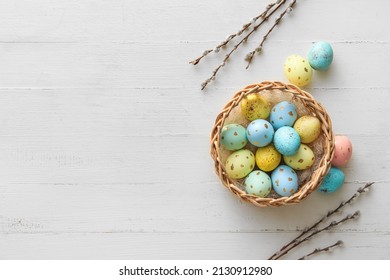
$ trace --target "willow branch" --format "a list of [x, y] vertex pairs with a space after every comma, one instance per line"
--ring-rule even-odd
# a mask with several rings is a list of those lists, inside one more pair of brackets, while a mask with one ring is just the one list
[[327, 226], [323, 228], [314, 231], [306, 237], [295, 242], [290, 246], [284, 250], [279, 253], [278, 255], [273, 258], [273, 260], [277, 260], [281, 258], [281, 257], [285, 255], [293, 249], [303, 243], [308, 241], [320, 233], [331, 229], [349, 220], [352, 220], [360, 216], [360, 211], [357, 211], [353, 213], [353, 214], [345, 216], [344, 218], [338, 221], [333, 221]]
[[248, 69], [254, 57], [255, 53], [260, 53], [262, 50], [263, 45], [266, 40], [270, 34], [274, 29], [280, 22], [286, 13], [289, 13], [290, 10], [291, 12], [293, 7], [296, 3], [296, 0], [292, 0], [290, 4], [288, 6], [275, 20], [275, 22], [268, 31], [263, 37], [262, 40], [258, 46], [252, 51], [247, 54], [245, 59], [249, 62], [248, 63], [246, 67], [246, 69]]
[[270, 257], [268, 258], [269, 260], [274, 259], [275, 255], [276, 256], [282, 251], [313, 230], [319, 225], [329, 218], [330, 217], [339, 212], [347, 205], [348, 205], [354, 202], [360, 195], [361, 194], [367, 192], [369, 189], [374, 183], [375, 182], [369, 182], [371, 183], [367, 183], [364, 187], [359, 188], [348, 200], [341, 202], [339, 206], [329, 212], [311, 226], [305, 229], [301, 234], [291, 241], [285, 245]]
[[214, 51], [216, 53], [220, 51], [220, 49], [226, 47], [227, 44], [236, 37], [240, 36], [253, 24], [258, 20], [262, 18], [266, 17], [271, 8], [279, 2], [281, 0], [277, 0], [276, 2], [268, 4], [263, 12], [257, 16], [251, 19], [251, 21], [243, 25], [242, 27], [237, 33], [229, 35], [226, 39], [219, 44], [213, 49], [209, 49], [204, 51], [202, 55], [195, 59], [189, 62], [191, 64], [196, 65], [206, 56], [210, 53]]
[[261, 22], [254, 26], [252, 30], [234, 46], [231, 50], [225, 57], [221, 64], [216, 68], [214, 70], [211, 77], [204, 81], [201, 85], [201, 88], [203, 91], [205, 87], [213, 80], [214, 80], [218, 72], [227, 62], [236, 49], [249, 39], [250, 36], [273, 14], [287, 1], [285, 0], [281, 0], [279, 4], [265, 17], [263, 19]]
[[298, 259], [299, 260], [305, 260], [312, 256], [323, 252], [327, 252], [333, 249], [334, 248], [339, 247], [343, 245], [343, 242], [340, 240], [335, 243], [329, 246], [322, 248], [317, 248], [310, 253], [303, 256]]

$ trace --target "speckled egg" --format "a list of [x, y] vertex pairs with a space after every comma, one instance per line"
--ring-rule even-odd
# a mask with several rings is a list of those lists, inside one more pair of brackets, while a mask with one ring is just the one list
[[278, 195], [283, 196], [290, 196], [295, 193], [298, 189], [298, 177], [296, 173], [293, 169], [288, 166], [284, 165], [280, 165], [279, 167], [272, 172], [271, 177], [273, 188]]
[[265, 197], [270, 193], [272, 185], [271, 180], [268, 174], [259, 170], [255, 170], [257, 171], [252, 171], [246, 178], [244, 183], [245, 189], [248, 194], [252, 194], [261, 197]]
[[284, 72], [288, 80], [293, 84], [299, 86], [304, 86], [310, 83], [312, 78], [312, 69], [308, 61], [304, 58], [298, 55], [290, 55], [286, 60], [284, 66]]
[[321, 124], [318, 118], [311, 116], [306, 115], [308, 116], [303, 116], [298, 119], [294, 124], [294, 128], [298, 133], [301, 139], [302, 144], [303, 143], [310, 143], [316, 140], [320, 134], [321, 132]]
[[274, 144], [277, 151], [283, 155], [287, 156], [291, 156], [297, 153], [301, 143], [299, 135], [296, 131], [296, 130], [291, 127], [290, 127], [285, 126], [280, 128], [275, 132], [274, 139]]
[[301, 144], [296, 154], [292, 156], [284, 156], [283, 158], [285, 163], [292, 168], [296, 170], [304, 170], [310, 168], [314, 163], [315, 157], [313, 152], [310, 147], [304, 144]]
[[325, 177], [321, 185], [318, 190], [322, 192], [328, 193], [332, 193], [336, 191], [341, 188], [342, 185], [344, 184], [345, 176], [342, 170], [332, 166], [329, 172]]
[[335, 150], [334, 155], [332, 161], [332, 165], [336, 166], [337, 167], [342, 167], [346, 165], [350, 159], [352, 155], [352, 144], [348, 137], [339, 135], [338, 135], [336, 136], [335, 137]]
[[316, 70], [327, 70], [330, 66], [333, 60], [333, 50], [331, 46], [328, 42], [323, 41], [319, 41], [314, 44], [310, 50], [308, 56], [308, 60], [311, 67]]
[[247, 143], [246, 130], [243, 126], [236, 124], [228, 124], [223, 127], [221, 131], [220, 140], [222, 145], [228, 150], [238, 150], [244, 147]]
[[249, 174], [254, 168], [255, 164], [255, 158], [252, 152], [246, 149], [244, 149], [232, 153], [227, 159], [225, 167], [227, 173], [230, 178], [234, 179], [238, 179], [243, 178]]
[[281, 160], [281, 155], [275, 148], [273, 144], [270, 144], [265, 147], [261, 147], [257, 149], [255, 156], [256, 163], [259, 169], [264, 170], [262, 171], [268, 172], [274, 170], [279, 164]]
[[246, 133], [248, 139], [250, 143], [257, 147], [262, 147], [266, 146], [270, 143], [272, 142], [274, 134], [274, 129], [272, 125], [267, 121], [262, 119], [258, 119], [253, 121], [248, 125]]
[[270, 116], [270, 123], [274, 126], [275, 130], [283, 126], [293, 126], [294, 123], [297, 118], [296, 106], [294, 104], [287, 101], [284, 101], [277, 104], [272, 108]]
[[241, 111], [242, 113], [247, 119], [252, 121], [256, 119], [267, 119], [270, 113], [270, 107], [268, 103], [264, 98], [259, 95], [255, 93], [252, 94], [249, 94], [244, 97], [241, 102]]

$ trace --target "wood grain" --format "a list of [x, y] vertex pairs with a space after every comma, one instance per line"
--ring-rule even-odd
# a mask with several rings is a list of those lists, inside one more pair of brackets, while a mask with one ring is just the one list
[[[317, 247], [326, 246], [339, 239], [344, 240], [346, 247], [315, 257], [325, 259], [389, 259], [390, 220], [387, 215], [390, 177], [389, 173], [390, 107], [389, 56], [388, 0], [367, 1], [299, 1], [294, 11], [283, 20], [264, 46], [264, 53], [255, 59], [248, 71], [243, 58], [261, 38], [261, 32], [232, 58], [206, 92], [200, 92], [200, 84], [223, 57], [223, 53], [208, 56], [198, 67], [188, 66], [188, 61], [218, 43], [263, 9], [269, 1], [191, 1], [169, 0], [164, 1], [44, 0], [37, 2], [16, 0], [0, 1], [0, 259], [263, 259], [328, 210], [353, 193], [356, 188], [370, 181], [377, 181], [373, 190], [347, 211], [362, 210], [361, 218], [315, 240], [289, 257], [295, 259]], [[278, 209], [260, 209], [240, 202], [223, 187], [214, 173], [209, 151], [209, 134], [217, 114], [234, 92], [247, 84], [267, 80], [286, 80], [281, 69], [286, 56], [294, 53], [305, 55], [313, 42], [327, 39], [334, 47], [335, 59], [330, 71], [323, 73], [316, 72], [308, 89], [327, 109], [332, 119], [335, 133], [349, 135], [355, 148], [351, 163], [345, 168], [347, 182], [340, 192], [328, 196], [318, 193], [296, 206]]]

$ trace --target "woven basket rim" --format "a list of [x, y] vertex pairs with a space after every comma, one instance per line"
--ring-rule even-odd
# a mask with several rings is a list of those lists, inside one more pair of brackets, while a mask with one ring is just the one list
[[[325, 108], [319, 103], [315, 99], [311, 94], [294, 85], [276, 81], [265, 81], [248, 85], [236, 92], [218, 115], [211, 133], [211, 148], [210, 153], [215, 165], [215, 170], [217, 174], [224, 186], [241, 199], [254, 205], [260, 207], [275, 207], [296, 204], [304, 199], [317, 188], [322, 182], [324, 177], [328, 172], [331, 166], [331, 162], [334, 151], [334, 135], [331, 120]], [[232, 109], [239, 105], [243, 97], [251, 93], [258, 92], [265, 90], [274, 90], [276, 89], [292, 93], [294, 99], [298, 99], [303, 103], [305, 107], [309, 107], [315, 112], [316, 116], [321, 122], [321, 132], [324, 137], [324, 153], [317, 168], [314, 171], [309, 181], [299, 187], [298, 191], [291, 196], [274, 198], [269, 197], [263, 198], [254, 195], [248, 194], [235, 185], [235, 181], [227, 176], [223, 162], [221, 162], [221, 156], [219, 146], [219, 141], [221, 130], [226, 119], [229, 115]]]

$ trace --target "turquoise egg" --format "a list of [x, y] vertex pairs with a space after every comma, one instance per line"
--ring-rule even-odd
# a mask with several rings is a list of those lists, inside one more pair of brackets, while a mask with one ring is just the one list
[[298, 151], [301, 143], [299, 134], [298, 134], [296, 130], [291, 127], [285, 126], [280, 128], [275, 132], [274, 139], [274, 145], [277, 151], [283, 155], [286, 156], [290, 156], [295, 155]]
[[237, 124], [228, 124], [223, 127], [221, 131], [220, 140], [222, 145], [228, 150], [232, 150], [232, 151], [241, 149], [242, 148], [247, 144], [246, 129], [242, 126]]
[[297, 118], [296, 106], [288, 101], [284, 101], [277, 104], [272, 108], [270, 116], [270, 121], [274, 128], [276, 130], [284, 126], [293, 126], [294, 123]]
[[323, 181], [321, 185], [318, 190], [322, 192], [328, 193], [332, 193], [336, 191], [341, 188], [342, 185], [344, 184], [345, 176], [344, 172], [340, 169], [335, 167], [331, 167], [331, 168], [327, 175], [325, 176]]
[[298, 189], [298, 177], [296, 173], [293, 169], [286, 165], [281, 165], [273, 171], [271, 175], [272, 185], [275, 192], [281, 196], [290, 196], [295, 193]]
[[319, 41], [314, 44], [310, 50], [308, 56], [308, 60], [311, 67], [316, 70], [327, 70], [330, 66], [333, 60], [333, 50], [331, 46], [328, 42], [323, 41]]
[[254, 171], [252, 171], [246, 178], [244, 183], [245, 189], [248, 194], [251, 194], [262, 197], [265, 197], [270, 193], [272, 185], [271, 180], [268, 174], [262, 171], [258, 170]]
[[272, 125], [267, 121], [263, 119], [258, 119], [253, 121], [248, 125], [246, 133], [248, 141], [252, 144], [257, 147], [262, 147], [266, 146], [270, 143], [272, 142], [274, 134], [274, 129]]

